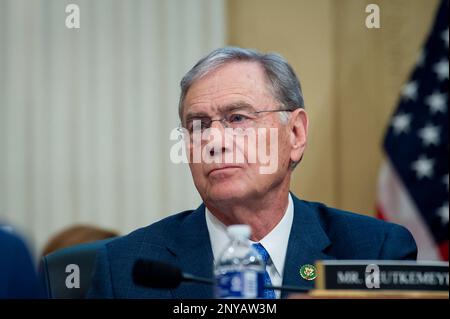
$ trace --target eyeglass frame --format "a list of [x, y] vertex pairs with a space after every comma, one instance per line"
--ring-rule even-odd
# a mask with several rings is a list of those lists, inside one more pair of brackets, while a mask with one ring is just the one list
[[[226, 117], [234, 114], [226, 114], [220, 118], [214, 119], [209, 119], [208, 127], [201, 129], [201, 131], [211, 128], [213, 122], [218, 121], [221, 123], [224, 128], [230, 128], [230, 123], [231, 122], [227, 121]], [[262, 113], [284, 112], [292, 112], [296, 110], [297, 109], [278, 109], [274, 110], [265, 110], [248, 112], [248, 114], [256, 115]], [[180, 122], [178, 129], [180, 131], [184, 130], [183, 129], [187, 130], [191, 135], [192, 131], [190, 129], [186, 128]], [[251, 119], [251, 120], [255, 120], [259, 117], [255, 117], [255, 119]], [[195, 121], [196, 119], [192, 120]]]

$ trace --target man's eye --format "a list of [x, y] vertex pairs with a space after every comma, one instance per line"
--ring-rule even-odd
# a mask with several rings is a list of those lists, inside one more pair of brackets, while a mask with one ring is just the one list
[[239, 123], [244, 121], [248, 119], [249, 118], [245, 115], [241, 114], [232, 114], [228, 117], [228, 121], [231, 123]]
[[210, 125], [210, 121], [206, 119], [194, 119], [188, 122], [188, 130], [191, 131], [198, 129], [205, 129], [209, 127]]

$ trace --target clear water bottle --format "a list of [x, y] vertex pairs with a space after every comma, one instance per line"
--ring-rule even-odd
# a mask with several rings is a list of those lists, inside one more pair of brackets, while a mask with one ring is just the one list
[[264, 291], [264, 279], [265, 263], [260, 255], [251, 245], [249, 240], [251, 233], [251, 228], [247, 225], [232, 225], [227, 228], [227, 230], [230, 241], [218, 260], [215, 265], [214, 272], [216, 282], [215, 291], [216, 298], [262, 298]]

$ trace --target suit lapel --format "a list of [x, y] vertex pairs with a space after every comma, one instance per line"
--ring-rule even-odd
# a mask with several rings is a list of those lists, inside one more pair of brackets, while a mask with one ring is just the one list
[[[294, 217], [289, 239], [284, 270], [283, 281], [283, 285], [298, 286], [310, 288], [314, 288], [314, 280], [306, 280], [301, 277], [299, 272], [301, 267], [306, 264], [314, 264], [318, 260], [330, 259], [331, 257], [324, 253], [323, 250], [330, 245], [330, 241], [323, 229], [320, 222], [318, 212], [309, 204], [300, 200], [292, 194], [294, 205]], [[287, 297], [287, 293], [283, 292], [281, 296], [283, 298]]]
[[[202, 205], [189, 216], [188, 216], [180, 227], [180, 232], [177, 236], [177, 239], [174, 246], [169, 248], [177, 257], [180, 267], [183, 271], [200, 277], [209, 278], [213, 278], [213, 255], [206, 223], [204, 204]], [[205, 284], [189, 283], [182, 283], [178, 288], [172, 291], [174, 297], [182, 299], [213, 298], [213, 288]]]

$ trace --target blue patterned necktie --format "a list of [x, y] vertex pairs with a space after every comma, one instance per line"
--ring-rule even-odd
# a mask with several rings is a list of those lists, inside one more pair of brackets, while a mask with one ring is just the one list
[[[260, 243], [255, 243], [257, 244], [252, 244], [253, 248], [260, 254], [263, 259], [264, 262], [267, 266], [267, 263], [270, 257], [267, 251], [266, 250]], [[264, 293], [263, 298], [266, 299], [275, 299], [276, 297], [275, 293], [273, 289], [264, 289]], [[272, 285], [272, 283], [269, 275], [267, 271], [267, 269], [265, 269], [264, 276], [264, 284], [267, 285]]]

